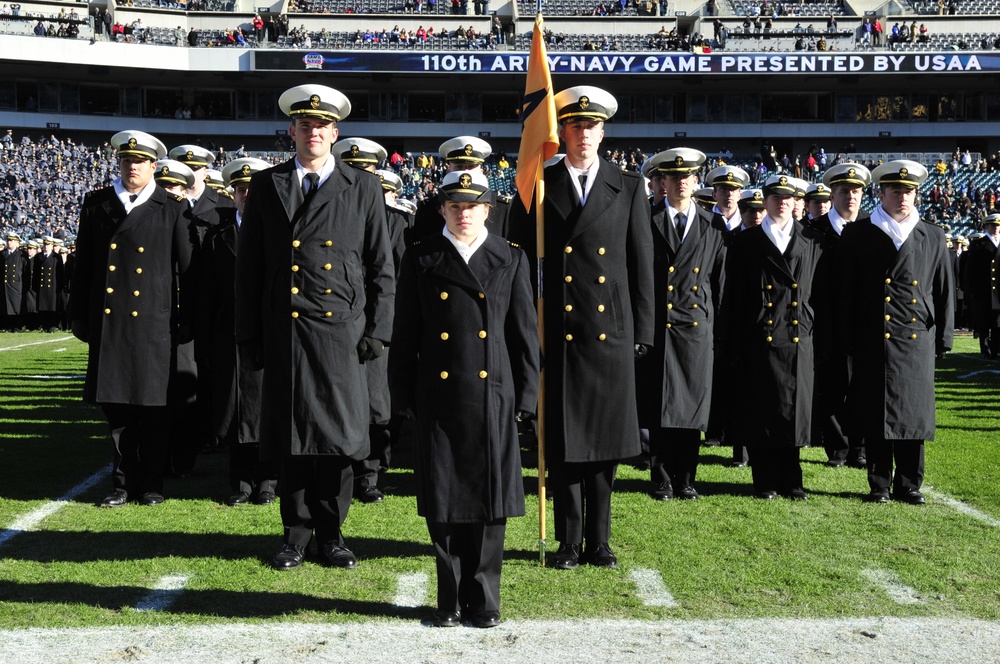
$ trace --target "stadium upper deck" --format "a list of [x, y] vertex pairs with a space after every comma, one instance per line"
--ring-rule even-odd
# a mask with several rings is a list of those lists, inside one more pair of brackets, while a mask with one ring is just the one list
[[[682, 0], [668, 3], [668, 16], [644, 16], [644, 3], [625, 3], [637, 15], [546, 17], [552, 36], [569, 35], [561, 44], [550, 44], [550, 62], [556, 89], [586, 82], [607, 88], [619, 99], [621, 111], [607, 127], [609, 145], [641, 146], [648, 151], [686, 143], [707, 151], [755, 152], [763, 142], [774, 144], [779, 152], [798, 153], [819, 140], [835, 151], [843, 147], [880, 152], [951, 151], [958, 145], [989, 154], [999, 149], [1000, 93], [996, 92], [1000, 51], [980, 50], [982, 39], [1000, 34], [997, 16], [917, 14], [923, 5], [892, 15], [900, 3], [847, 2], [835, 17], [837, 35], [828, 37], [830, 51], [793, 51], [797, 35], [827, 33], [830, 5], [800, 4], [798, 15], [778, 16], [767, 36], [742, 27], [751, 5], [720, 0], [715, 6], [730, 38], [720, 50], [706, 4]], [[520, 130], [518, 117], [532, 17], [523, 15], [524, 3], [493, 6], [505, 34], [494, 50], [471, 50], [452, 35], [459, 25], [489, 32], [492, 16], [441, 13], [441, 1], [436, 14], [291, 14], [289, 29], [310, 32], [311, 48], [292, 49], [293, 39], [270, 43], [264, 31], [262, 48], [193, 48], [139, 43], [91, 42], [90, 24], [81, 23], [81, 39], [62, 39], [13, 34], [24, 21], [1, 20], [0, 125], [25, 130], [44, 129], [94, 142], [125, 126], [145, 129], [172, 141], [204, 140], [263, 149], [272, 147], [288, 125], [275, 100], [289, 84], [319, 79], [348, 93], [356, 109], [341, 129], [345, 135], [365, 135], [411, 151], [434, 150], [443, 138], [468, 133], [485, 135], [496, 148], [516, 152]], [[109, 4], [114, 21], [129, 25], [140, 19], [147, 34], [167, 35], [168, 44], [194, 29], [200, 44], [252, 20], [257, 6], [241, 0], [235, 12], [188, 11], [170, 7], [143, 7]], [[915, 40], [878, 48], [859, 37], [865, 13], [885, 24], [923, 22], [930, 26], [927, 44]], [[353, 43], [357, 31], [391, 29], [394, 24], [411, 31], [430, 25], [449, 39], [415, 45]], [[662, 31], [708, 40], [703, 52], [660, 50], [647, 42]], [[86, 7], [75, 2], [21, 2], [23, 14], [37, 12], [52, 16]], [[581, 52], [575, 46], [606, 35], [622, 50]], [[273, 21], [289, 6], [278, 1], [263, 14]], [[344, 7], [362, 8], [379, 0], [362, 0]], [[977, 12], [991, 0], [974, 0]], [[976, 50], [956, 50], [959, 41]]]

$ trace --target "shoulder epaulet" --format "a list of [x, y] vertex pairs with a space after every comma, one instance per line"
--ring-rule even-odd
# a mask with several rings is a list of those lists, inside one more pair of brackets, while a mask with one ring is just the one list
[[411, 243], [411, 246], [419, 246], [422, 242], [422, 240], [416, 240]]
[[511, 241], [507, 240], [507, 243], [511, 246], [515, 248], [520, 248], [520, 245]]
[[173, 195], [174, 200], [178, 202], [181, 202], [185, 200], [185, 197], [180, 195]]
[[640, 179], [644, 179], [640, 173], [636, 171], [623, 170], [619, 172], [621, 172], [624, 176], [634, 178]]

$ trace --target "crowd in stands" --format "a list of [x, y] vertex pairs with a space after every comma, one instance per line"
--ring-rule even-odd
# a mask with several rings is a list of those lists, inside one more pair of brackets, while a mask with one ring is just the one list
[[[26, 239], [49, 235], [57, 238], [74, 237], [83, 193], [109, 184], [119, 174], [114, 152], [107, 142], [95, 147], [53, 136], [32, 138], [26, 135], [17, 139], [9, 129], [0, 139], [0, 230], [16, 232]], [[921, 207], [925, 220], [955, 228], [982, 229], [982, 219], [1000, 208], [1000, 152], [976, 159], [969, 150], [956, 150], [950, 160], [928, 165], [930, 176], [922, 191]], [[821, 181], [824, 171], [832, 165], [849, 161], [854, 146], [844, 146], [841, 152], [829, 153], [814, 144], [804, 155], [779, 155], [770, 147], [751, 157], [736, 156], [726, 149], [710, 155], [701, 175], [723, 164], [741, 166], [750, 176], [751, 186], [757, 186], [773, 173], [786, 173], [810, 182]], [[398, 173], [404, 185], [402, 197], [418, 202], [433, 197], [445, 171], [443, 162], [435, 154], [394, 151], [381, 167]], [[502, 195], [513, 196], [516, 161], [500, 151], [483, 165], [492, 187]], [[623, 170], [639, 171], [646, 157], [666, 148], [662, 146], [650, 150], [628, 147], [606, 150], [602, 157]], [[233, 152], [209, 142], [205, 146], [217, 154], [216, 169], [233, 159], [251, 155], [243, 146]], [[273, 151], [253, 154], [276, 164], [288, 158], [287, 145], [276, 143]], [[866, 193], [865, 208], [875, 205], [874, 191]], [[869, 160], [864, 165], [873, 168], [879, 164]]]

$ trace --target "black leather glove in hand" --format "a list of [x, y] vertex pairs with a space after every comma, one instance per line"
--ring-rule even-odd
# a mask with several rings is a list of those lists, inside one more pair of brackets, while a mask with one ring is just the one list
[[364, 363], [375, 359], [384, 356], [386, 352], [386, 348], [382, 341], [371, 337], [365, 336], [360, 341], [357, 348], [360, 360]]
[[645, 356], [648, 352], [649, 346], [642, 344], [635, 344], [634, 351], [635, 355], [635, 359], [639, 359]]

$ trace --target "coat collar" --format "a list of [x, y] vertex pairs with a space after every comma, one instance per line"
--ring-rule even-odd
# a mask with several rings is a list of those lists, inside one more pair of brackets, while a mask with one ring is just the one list
[[[568, 239], [580, 235], [603, 218], [608, 209], [614, 202], [617, 196], [624, 188], [623, 176], [620, 171], [609, 163], [601, 159], [596, 175], [585, 205], [581, 207], [574, 227], [568, 231]], [[561, 219], [570, 219], [577, 208], [578, 201], [568, 193], [570, 189], [569, 174], [564, 164], [558, 163], [545, 170], [546, 189], [548, 194], [546, 199]]]
[[451, 243], [442, 235], [435, 235], [421, 241], [419, 245], [423, 250], [416, 263], [422, 272], [432, 274], [467, 290], [481, 291], [505, 266], [513, 262], [512, 252], [504, 239], [494, 234], [490, 234], [482, 246], [476, 251], [471, 260], [471, 265], [465, 262]]

